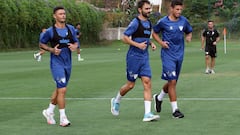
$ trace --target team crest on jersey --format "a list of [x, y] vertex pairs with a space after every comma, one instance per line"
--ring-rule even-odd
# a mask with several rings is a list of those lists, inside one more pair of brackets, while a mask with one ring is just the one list
[[179, 26], [179, 30], [182, 31], [183, 30], [183, 26]]
[[58, 83], [66, 83], [66, 78], [64, 77], [62, 78], [57, 79]]
[[169, 26], [171, 27], [168, 29], [173, 30], [173, 26]]

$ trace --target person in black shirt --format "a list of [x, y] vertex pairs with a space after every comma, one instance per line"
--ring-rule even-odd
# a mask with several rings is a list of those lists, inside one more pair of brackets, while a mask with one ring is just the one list
[[[204, 30], [203, 31], [201, 39], [201, 43], [202, 51], [204, 48], [205, 52], [205, 62], [206, 68], [205, 73], [208, 74], [213, 74], [215, 73], [214, 69], [215, 63], [215, 59], [217, 56], [217, 49], [216, 47], [217, 43], [220, 39], [220, 35], [218, 31], [214, 28], [214, 22], [210, 20], [209, 22], [208, 20], [208, 28]], [[205, 47], [204, 45], [205, 43]]]

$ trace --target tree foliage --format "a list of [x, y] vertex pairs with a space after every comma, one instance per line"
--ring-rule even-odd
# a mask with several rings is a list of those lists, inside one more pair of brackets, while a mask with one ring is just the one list
[[217, 9], [217, 15], [220, 17], [224, 20], [226, 20], [225, 26], [227, 27], [228, 31], [232, 32], [239, 31], [240, 23], [240, 11], [239, 4], [240, 4], [239, 0], [226, 0], [228, 1], [224, 1], [224, 5], [220, 8]]
[[42, 28], [43, 27], [48, 28], [46, 27], [52, 26], [54, 21], [52, 16], [53, 12], [52, 11], [55, 6], [60, 5], [65, 6], [67, 13], [67, 22], [74, 25], [80, 21], [82, 27], [81, 31], [84, 35], [80, 38], [82, 42], [95, 42], [99, 41], [98, 36], [101, 30], [103, 21], [103, 13], [95, 9], [87, 3], [79, 3], [81, 2], [76, 3], [75, 0], [14, 0], [4, 0], [0, 2], [0, 36], [0, 49], [19, 48], [38, 47], [38, 42], [39, 34]]

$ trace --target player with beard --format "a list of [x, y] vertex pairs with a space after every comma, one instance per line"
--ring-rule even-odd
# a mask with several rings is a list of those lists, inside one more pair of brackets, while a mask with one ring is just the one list
[[[67, 89], [67, 85], [69, 81], [71, 73], [72, 65], [72, 63], [71, 52], [76, 50], [78, 45], [76, 34], [74, 26], [67, 24], [66, 23], [66, 13], [64, 7], [58, 6], [53, 9], [53, 16], [55, 20], [55, 24], [47, 29], [45, 33], [42, 36], [39, 43], [41, 48], [51, 53], [50, 58], [50, 66], [52, 75], [54, 80], [56, 84], [56, 88], [52, 94], [51, 99], [51, 101], [48, 108], [44, 110], [43, 111], [42, 113], [46, 119], [49, 125], [50, 124], [56, 124], [56, 122], [54, 118], [54, 110], [56, 105], [58, 105], [58, 107], [60, 115], [60, 126], [66, 127], [65, 126], [70, 126], [70, 122], [67, 117], [65, 113], [65, 96]], [[51, 46], [47, 46], [48, 42], [50, 42]]]
[[[163, 99], [163, 98], [167, 93], [169, 96], [172, 108], [172, 117], [175, 118], [183, 118], [184, 114], [180, 112], [180, 111], [177, 105], [177, 100], [176, 87], [177, 83], [180, 73], [184, 56], [184, 36], [186, 33], [186, 41], [190, 42], [192, 37], [192, 28], [188, 21], [185, 17], [181, 15], [183, 9], [183, 5], [182, 1], [178, 0], [174, 0], [171, 2], [170, 13], [168, 16], [166, 16], [159, 20], [157, 24], [153, 27], [153, 37], [162, 48], [161, 49], [162, 71], [162, 79], [167, 81], [164, 85], [160, 93], [161, 94], [155, 94], [153, 97], [155, 101], [155, 110], [158, 112], [162, 111], [161, 110], [161, 106]], [[161, 40], [158, 34], [161, 32], [162, 36], [161, 35]]]
[[121, 98], [127, 94], [128, 92], [134, 88], [136, 79], [140, 77], [144, 88], [143, 95], [144, 93], [144, 103], [145, 111], [143, 121], [150, 121], [154, 120], [159, 119], [159, 115], [154, 115], [151, 111], [151, 102], [152, 98], [151, 87], [151, 69], [149, 63], [149, 56], [148, 49], [149, 45], [154, 51], [156, 47], [150, 40], [151, 33], [152, 27], [151, 23], [148, 19], [150, 14], [151, 8], [150, 2], [147, 0], [140, 0], [137, 4], [137, 8], [139, 15], [135, 18], [133, 19], [124, 33], [123, 40], [123, 42], [129, 45], [129, 49], [127, 53], [126, 60], [126, 69], [127, 81], [120, 89], [116, 96], [116, 97], [111, 99], [111, 111], [114, 116], [118, 116], [119, 114], [119, 110]]

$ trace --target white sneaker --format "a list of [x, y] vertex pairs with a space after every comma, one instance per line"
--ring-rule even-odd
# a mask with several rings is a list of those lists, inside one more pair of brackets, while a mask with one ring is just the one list
[[35, 60], [36, 58], [37, 60], [37, 54], [34, 53], [33, 55]]
[[84, 59], [82, 58], [78, 58], [78, 61], [84, 61]]
[[209, 71], [212, 71], [207, 68], [205, 71], [206, 74], [212, 73]]
[[38, 61], [41, 61], [41, 55], [38, 53], [34, 53], [34, 59]]
[[115, 103], [115, 98], [112, 98], [111, 101], [111, 111], [112, 115], [117, 116], [119, 115], [119, 110], [120, 104], [119, 103]]
[[70, 122], [67, 118], [66, 116], [61, 118], [60, 119], [60, 126], [65, 127], [70, 126], [71, 123]]
[[211, 73], [211, 74], [215, 74], [215, 72], [212, 68]]
[[154, 121], [160, 118], [160, 116], [158, 115], [154, 115], [154, 114], [150, 112], [150, 113], [145, 114], [143, 120], [145, 122]]
[[56, 122], [54, 118], [54, 113], [48, 113], [47, 110], [43, 110], [42, 113], [45, 118], [46, 118], [47, 122], [47, 123], [53, 125], [51, 124], [56, 124]]
[[33, 58], [37, 60], [39, 55], [37, 54], [39, 53], [35, 53], [32, 55], [35, 57]]
[[40, 55], [37, 57], [37, 61], [40, 62], [41, 60], [41, 55]]

